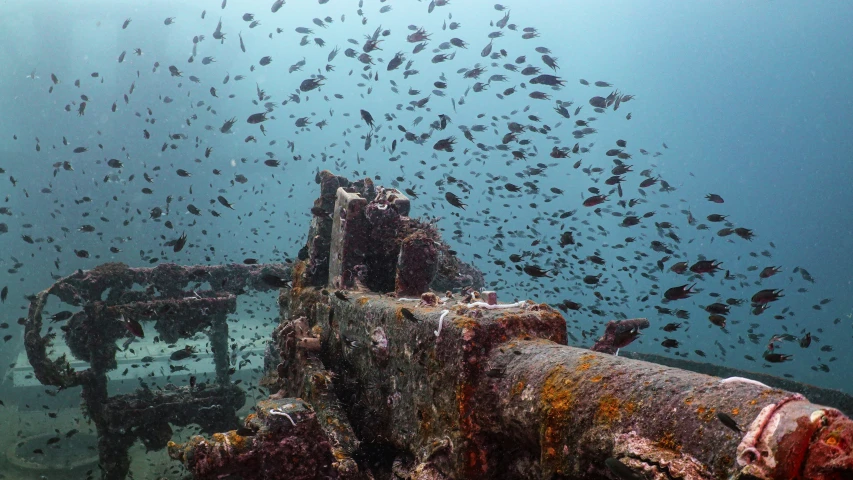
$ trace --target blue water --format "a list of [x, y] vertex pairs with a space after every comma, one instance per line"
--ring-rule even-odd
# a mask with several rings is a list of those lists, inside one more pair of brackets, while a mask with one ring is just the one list
[[[27, 305], [24, 296], [47, 288], [52, 279], [111, 260], [144, 267], [167, 261], [185, 264], [240, 262], [249, 257], [272, 263], [294, 257], [305, 241], [318, 168], [352, 177], [377, 176], [380, 184], [414, 189], [413, 214], [442, 217], [439, 224], [459, 256], [481, 268], [503, 302], [526, 298], [554, 304], [568, 298], [584, 307], [567, 315], [576, 344], [589, 346], [608, 319], [648, 316], [652, 327], [628, 349], [662, 354], [665, 336], [682, 343], [665, 354], [779, 375], [853, 393], [845, 374], [853, 332], [851, 236], [851, 92], [853, 7], [844, 2], [759, 1], [755, 2], [576, 2], [532, 0], [498, 11], [491, 2], [456, 0], [427, 14], [427, 2], [365, 2], [361, 17], [355, 1], [290, 2], [273, 15], [269, 2], [230, 2], [223, 10], [218, 2], [148, 2], [144, 6], [97, 2], [11, 2], [0, 5], [1, 63], [0, 194], [8, 233], [0, 233], [0, 261], [10, 296], [0, 308], [14, 338], [0, 345], [4, 368], [21, 349], [21, 334], [15, 320]], [[581, 205], [591, 186], [607, 194], [612, 158], [605, 155], [623, 138], [634, 171], [625, 175], [623, 200], [644, 198], [647, 202], [625, 209], [614, 192], [598, 211]], [[723, 272], [694, 279], [667, 270], [676, 261], [696, 262], [701, 257], [718, 260], [737, 280], [723, 280]], [[502, 67], [524, 54], [525, 62], [566, 81], [561, 89], [521, 83], [531, 79]], [[746, 301], [732, 310], [725, 330], [710, 324], [702, 307], [714, 301], [711, 292]], [[795, 339], [776, 342], [776, 352], [795, 355], [790, 362], [770, 364], [761, 360], [771, 336], [788, 332], [798, 339], [809, 331], [814, 341], [804, 350]], [[388, 29], [369, 69], [343, 52], [349, 47], [362, 54], [363, 40], [378, 27]], [[749, 297], [764, 288], [784, 289], [784, 296], [761, 315], [750, 315]], [[526, 131], [504, 151], [497, 149], [510, 121], [552, 128], [546, 135]], [[636, 96], [616, 110], [595, 113], [588, 99], [616, 91]], [[499, 73], [508, 77], [477, 93], [458, 70], [480, 64], [486, 68], [480, 83]], [[725, 224], [707, 222], [708, 214], [725, 214], [733, 225], [754, 230], [753, 241], [715, 235]], [[420, 136], [443, 113], [453, 122], [420, 145], [404, 140], [398, 124]], [[666, 288], [694, 282], [702, 292], [665, 305], [660, 301]], [[551, 278], [532, 279], [514, 267], [510, 254], [524, 255], [518, 264], [553, 269]], [[424, 28], [432, 36], [425, 50], [413, 55], [409, 24]], [[660, 193], [659, 185], [637, 191], [646, 168], [676, 189]], [[650, 249], [652, 240], [663, 241], [676, 251], [661, 273], [654, 263], [665, 255]], [[385, 65], [400, 50], [418, 73], [404, 78], [405, 65], [389, 73]], [[368, 151], [360, 108], [370, 111], [378, 126]], [[246, 117], [265, 111], [265, 101], [275, 104], [264, 134]], [[597, 133], [573, 139], [574, 120], [591, 118]], [[557, 160], [548, 155], [554, 146], [573, 148], [576, 142], [590, 150]], [[441, 74], [446, 78], [445, 96], [432, 95], [425, 108], [409, 107], [432, 92]], [[319, 91], [298, 92], [300, 82], [320, 72], [325, 78]], [[611, 213], [656, 214], [629, 228]], [[681, 243], [660, 236], [653, 222], [670, 221]], [[555, 72], [544, 65], [535, 47], [548, 47], [560, 68]], [[433, 150], [434, 142], [452, 135], [458, 140], [454, 153]], [[654, 306], [688, 310], [689, 321], [658, 314]], [[496, 30], [492, 52], [507, 51], [506, 58], [483, 58], [480, 53]], [[187, 232], [188, 246], [177, 255], [165, 244]], [[468, 42], [468, 48], [433, 51], [454, 36]], [[465, 139], [460, 127], [487, 126], [473, 135], [486, 151]], [[560, 232], [571, 229], [579, 246], [559, 247]], [[556, 100], [573, 103], [569, 120], [555, 113]], [[450, 190], [469, 206], [462, 212], [444, 200]], [[781, 267], [781, 273], [758, 283], [758, 273], [767, 266]], [[516, 31], [493, 26], [508, 10]], [[170, 195], [169, 214], [152, 221], [149, 210], [166, 206]], [[659, 328], [670, 321], [685, 323], [679, 331], [667, 335]], [[595, 253], [606, 260], [604, 267], [578, 262]], [[594, 289], [579, 279], [601, 273], [601, 284]], [[517, 176], [540, 162], [547, 166], [542, 174]], [[429, 60], [439, 52], [456, 56], [436, 65]], [[524, 27], [536, 27], [538, 38], [521, 39]], [[248, 11], [261, 23], [253, 29], [241, 17]], [[516, 195], [501, 189], [507, 181], [523, 187]], [[76, 115], [82, 94], [89, 97], [84, 116]], [[219, 133], [223, 122], [237, 118], [230, 134]], [[211, 37], [221, 17], [224, 43]], [[583, 86], [579, 80], [609, 82], [613, 87]], [[235, 205], [232, 212], [215, 201], [220, 194]], [[311, 28], [306, 47], [295, 27]], [[534, 89], [550, 95], [550, 101], [529, 98]], [[687, 224], [687, 209], [707, 231]], [[723, 205], [704, 200], [710, 192], [724, 197]], [[816, 282], [807, 282], [794, 267], [805, 268]], [[305, 67], [290, 74], [287, 68], [305, 58]], [[329, 16], [332, 21], [324, 29], [311, 22]], [[195, 35], [204, 35], [190, 64]], [[189, 203], [203, 211], [198, 217], [186, 213]], [[517, 92], [502, 99], [496, 95], [515, 85]], [[303, 116], [312, 122], [304, 130], [294, 125]], [[512, 150], [524, 151], [527, 160], [512, 160]], [[270, 99], [257, 103], [257, 88], [263, 89]], [[91, 234], [77, 231], [85, 223], [97, 227]], [[277, 168], [263, 165], [271, 156], [282, 163]], [[73, 172], [51, 166], [69, 160]], [[183, 72], [181, 79], [168, 74], [171, 65]], [[108, 167], [108, 159], [121, 160], [123, 168]], [[341, 51], [330, 63], [326, 57], [337, 46]], [[90, 258], [78, 258], [73, 251], [88, 250]], [[248, 52], [240, 51], [238, 32]], [[268, 54], [272, 64], [258, 64]]]

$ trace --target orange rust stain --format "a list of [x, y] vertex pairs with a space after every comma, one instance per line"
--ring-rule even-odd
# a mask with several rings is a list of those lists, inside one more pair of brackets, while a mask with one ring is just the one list
[[658, 445], [664, 448], [675, 451], [681, 451], [681, 446], [676, 442], [674, 434], [672, 432], [668, 432], [658, 441]]
[[583, 363], [579, 365], [577, 369], [581, 371], [585, 371], [589, 369], [591, 366], [591, 364], [589, 363]]
[[236, 431], [227, 433], [228, 440], [233, 447], [238, 450], [243, 450], [247, 447], [247, 443], [248, 439], [245, 437], [238, 435]]
[[702, 420], [706, 422], [710, 422], [716, 418], [715, 409], [702, 406], [698, 406], [696, 410], [697, 416]]
[[359, 306], [363, 306], [369, 302], [369, 297], [360, 297], [357, 301], [357, 302]]
[[686, 397], [684, 401], [686, 405], [691, 405], [693, 402], [693, 398], [691, 397]]
[[453, 324], [462, 329], [466, 329], [464, 328], [473, 329], [479, 325], [477, 321], [469, 317], [462, 316], [454, 317]]
[[468, 458], [466, 467], [473, 476], [475, 472], [487, 470], [484, 453], [478, 451], [473, 440], [474, 436], [478, 434], [479, 428], [475, 420], [474, 415], [477, 406], [473, 402], [475, 395], [475, 390], [474, 386], [467, 383], [461, 383], [456, 390], [456, 399], [459, 418], [459, 425], [464, 437], [471, 441], [466, 453]]
[[306, 262], [302, 261], [295, 264], [292, 269], [292, 285], [293, 287], [291, 291], [292, 295], [298, 296], [302, 286], [302, 282], [306, 267]]
[[838, 441], [838, 437], [834, 434], [832, 434], [823, 442], [827, 445], [833, 447], [837, 446], [839, 442]]
[[525, 384], [523, 381], [519, 381], [514, 385], [513, 386], [510, 393], [513, 396], [520, 394], [523, 390], [525, 386]]
[[624, 411], [624, 415], [630, 415], [634, 410], [634, 405], [630, 402], [621, 403], [619, 399], [610, 395], [604, 395], [599, 402], [598, 409], [595, 418], [596, 423], [601, 423], [610, 424], [621, 419]]
[[603, 377], [599, 375], [597, 376], [595, 376], [589, 379], [592, 382], [597, 383], [602, 381]]
[[558, 453], [561, 450], [565, 433], [571, 422], [570, 412], [575, 404], [575, 397], [573, 389], [573, 383], [563, 366], [557, 366], [547, 376], [543, 384], [540, 396], [542, 403], [542, 410], [545, 416], [540, 431], [540, 438], [544, 454], [542, 459], [543, 467], [549, 467], [560, 468], [559, 462], [563, 461]]
[[739, 409], [737, 408], [733, 408], [731, 411], [733, 416], [734, 414], [735, 416], [739, 414]]

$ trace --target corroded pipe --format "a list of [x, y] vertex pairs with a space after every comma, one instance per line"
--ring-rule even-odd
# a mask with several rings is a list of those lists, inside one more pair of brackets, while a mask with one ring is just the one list
[[[723, 379], [602, 353], [566, 346], [565, 320], [549, 306], [523, 302], [508, 305], [485, 302], [459, 303], [454, 298], [436, 306], [368, 293], [351, 292], [344, 298], [303, 287], [283, 296], [285, 310], [293, 317], [303, 315], [322, 340], [324, 366], [355, 388], [343, 405], [363, 446], [377, 441], [392, 445], [400, 459], [412, 458], [410, 474], [427, 469], [446, 478], [485, 479], [612, 479], [604, 460], [612, 457], [645, 478], [716, 479], [741, 478], [769, 480], [803, 478], [838, 480], [852, 475], [851, 454], [853, 423], [837, 410], [810, 403], [797, 394], [742, 379]], [[733, 431], [717, 415], [730, 416], [744, 432]], [[288, 395], [297, 395], [293, 382], [282, 382]], [[630, 333], [646, 320], [625, 322]], [[299, 366], [291, 362], [281, 374]]]
[[[737, 378], [728, 380], [546, 342], [517, 340], [493, 351], [488, 362], [500, 366], [505, 375], [480, 390], [497, 402], [498, 425], [512, 426], [509, 436], [525, 448], [539, 450], [542, 474], [573, 478], [606, 478], [604, 460], [612, 456], [637, 472], [660, 478], [718, 479], [725, 478], [841, 480], [853, 476], [852, 436], [853, 422], [837, 410], [810, 403], [800, 395]], [[726, 427], [716, 414], [724, 413], [741, 425], [743, 434]]]

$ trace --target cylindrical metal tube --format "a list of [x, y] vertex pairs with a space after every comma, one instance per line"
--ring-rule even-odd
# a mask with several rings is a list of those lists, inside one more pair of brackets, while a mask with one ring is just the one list
[[[499, 367], [504, 374], [489, 384], [484, 395], [496, 401], [497, 426], [520, 448], [539, 450], [543, 478], [559, 475], [571, 478], [606, 478], [604, 460], [613, 456], [637, 472], [664, 473], [676, 478], [719, 479], [747, 473], [760, 480], [801, 478], [811, 459], [824, 467], [833, 463], [832, 472], [808, 478], [834, 479], [851, 478], [850, 447], [841, 445], [853, 432], [853, 423], [836, 410], [809, 403], [799, 395], [739, 379], [723, 380], [705, 375], [536, 340], [511, 342], [493, 351], [488, 364]], [[739, 423], [742, 434], [726, 426], [718, 417], [719, 412]], [[825, 443], [815, 441], [822, 434], [834, 438], [835, 452], [828, 452]], [[813, 460], [812, 452], [835, 453], [835, 459]]]

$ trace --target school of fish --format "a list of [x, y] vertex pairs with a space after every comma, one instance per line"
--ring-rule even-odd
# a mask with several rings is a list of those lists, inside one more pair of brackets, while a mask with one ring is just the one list
[[[43, 78], [33, 71], [30, 96], [48, 95], [54, 109], [48, 116], [68, 115], [88, 138], [48, 130], [36, 139], [13, 137], [52, 167], [38, 182], [42, 191], [30, 191], [19, 184], [26, 166], [0, 165], [6, 203], [14, 196], [48, 196], [55, 205], [51, 218], [79, 215], [77, 229], [29, 223], [10, 207], [0, 206], [0, 245], [19, 238], [34, 260], [51, 258], [55, 278], [71, 273], [67, 264], [94, 266], [108, 260], [143, 266], [166, 262], [282, 262], [302, 247], [308, 218], [323, 212], [294, 208], [301, 192], [314, 197], [313, 176], [323, 168], [354, 178], [371, 175], [381, 184], [398, 188], [413, 201], [413, 212], [435, 217], [461, 257], [485, 271], [488, 288], [552, 304], [566, 314], [572, 343], [589, 347], [609, 319], [648, 316], [653, 326], [640, 339], [652, 339], [674, 356], [707, 357], [702, 331], [721, 328], [729, 344], [715, 340], [717, 363], [736, 353], [760, 368], [797, 360], [794, 353], [815, 343], [828, 355], [833, 349], [820, 335], [802, 327], [787, 300], [807, 293], [815, 280], [805, 268], [772, 261], [775, 245], [747, 226], [750, 218], [729, 218], [720, 194], [680, 190], [665, 179], [655, 163], [670, 147], [658, 139], [654, 148], [613, 131], [620, 123], [641, 121], [630, 109], [643, 100], [606, 81], [567, 77], [584, 66], [568, 64], [571, 52], [561, 46], [549, 47], [534, 26], [513, 24], [509, 5], [482, 9], [483, 34], [469, 35], [452, 13], [462, 1], [398, 2], [392, 9], [410, 11], [411, 25], [382, 25], [383, 15], [392, 11], [391, 2], [360, 2], [345, 7], [318, 0], [326, 15], [302, 19], [277, 0], [264, 11], [236, 12], [240, 5], [223, 0], [217, 14], [199, 9], [195, 17], [132, 18], [102, 28], [117, 32], [117, 64], [133, 77], [118, 98], [107, 97], [101, 71], [77, 79], [55, 70]], [[183, 25], [197, 32], [182, 45], [190, 57], [177, 58], [121, 39], [134, 28], [159, 35]], [[710, 257], [704, 250], [713, 242], [755, 246], [748, 268], [740, 272], [726, 267], [742, 259]], [[107, 115], [129, 138], [101, 136], [93, 117]], [[236, 54], [252, 60], [244, 71], [226, 71], [217, 65]], [[171, 346], [173, 361], [193, 359], [191, 347]], [[233, 250], [222, 252], [210, 239], [223, 236], [234, 238]], [[811, 369], [828, 373], [835, 357], [821, 356]], [[122, 319], [131, 337], [145, 337], [139, 322]], [[141, 235], [160, 244], [160, 249], [133, 248]], [[69, 201], [54, 196], [61, 184], [79, 195]], [[285, 75], [269, 76], [264, 70], [278, 64], [289, 65]], [[141, 90], [158, 98], [156, 104], [134, 101]], [[8, 302], [12, 280], [0, 290], [0, 301]], [[50, 317], [59, 324], [72, 314], [61, 310]], [[15, 258], [9, 274], [19, 273], [26, 263]], [[348, 39], [342, 44], [327, 43], [320, 34]], [[568, 181], [585, 184], [585, 192], [566, 188]], [[832, 300], [826, 297], [813, 304], [815, 312]], [[308, 182], [293, 171], [311, 170]], [[252, 331], [253, 340], [263, 341], [265, 334]], [[257, 202], [266, 194], [277, 200]]]

